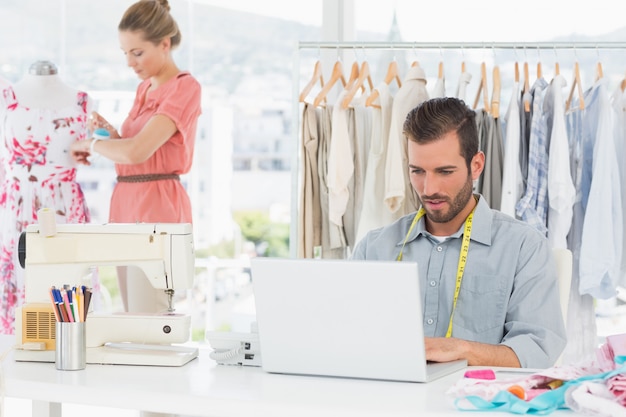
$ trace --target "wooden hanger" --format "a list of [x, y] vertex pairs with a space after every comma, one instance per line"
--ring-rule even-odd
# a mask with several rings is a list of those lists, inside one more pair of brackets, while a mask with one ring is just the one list
[[333, 69], [329, 81], [323, 87], [316, 97], [314, 101], [314, 106], [318, 106], [322, 101], [326, 101], [326, 97], [328, 93], [336, 83], [337, 81], [341, 81], [342, 85], [345, 86], [346, 82], [345, 78], [343, 74], [343, 67], [340, 60], [337, 60], [333, 67]]
[[319, 60], [315, 63], [313, 75], [311, 79], [301, 92], [299, 98], [299, 102], [304, 102], [307, 96], [314, 86], [319, 81], [321, 87], [325, 86], [324, 85], [323, 75], [321, 67], [321, 63]]
[[369, 65], [367, 61], [363, 61], [360, 69], [358, 69], [358, 63], [357, 66], [358, 75], [356, 79], [353, 83], [348, 83], [346, 96], [344, 98], [342, 105], [344, 109], [348, 108], [357, 91], [361, 88], [364, 93], [366, 91], [364, 83], [367, 79], [370, 91], [373, 89], [373, 85], [370, 74]]
[[560, 67], [558, 62], [555, 62], [555, 75], [560, 75]]
[[622, 92], [624, 92], [626, 89], [626, 75], [621, 82], [620, 87]]
[[[386, 75], [384, 79], [384, 84], [390, 85], [394, 80], [397, 82], [398, 88], [402, 86], [401, 80], [399, 76], [397, 62], [394, 60], [389, 63]], [[367, 97], [365, 105], [372, 107], [381, 108], [375, 102], [379, 95], [378, 89], [373, 89], [371, 94]]]
[[345, 85], [346, 89], [350, 89], [353, 84], [358, 80], [359, 76], [359, 67], [358, 62], [354, 61], [351, 67], [351, 71], [349, 79], [346, 86]]
[[566, 101], [566, 111], [569, 110], [572, 99], [573, 98], [574, 90], [577, 89], [579, 98], [579, 106], [580, 110], [584, 110], [585, 107], [581, 82], [580, 77], [579, 65], [578, 62], [575, 62], [574, 67], [574, 78], [570, 90], [569, 95]]
[[[523, 92], [525, 96], [529, 92], [530, 88], [529, 75], [528, 63], [524, 62], [523, 68], [524, 74], [524, 85]], [[530, 101], [528, 100], [523, 96], [524, 106], [525, 112], [530, 112]]]
[[493, 70], [493, 87], [491, 105], [491, 113], [494, 119], [499, 117], [500, 96], [501, 88], [501, 84], [499, 67], [495, 66]]
[[519, 65], [517, 61], [516, 60], [514, 67], [514, 79], [515, 83], [519, 83]]
[[443, 61], [440, 61], [438, 67], [438, 79], [443, 79], [444, 77], [444, 66]]
[[596, 76], [595, 80], [596, 82], [601, 79], [603, 78], [603, 70], [601, 62], [598, 62], [596, 66]]
[[466, 71], [466, 65], [464, 61], [461, 64], [461, 73], [465, 73]]
[[477, 108], [481, 93], [482, 91], [484, 110], [490, 113], [490, 106], [488, 100], [488, 88], [486, 70], [486, 66], [485, 62], [482, 62], [481, 67], [481, 79], [480, 83], [474, 103], [473, 108], [475, 109]]

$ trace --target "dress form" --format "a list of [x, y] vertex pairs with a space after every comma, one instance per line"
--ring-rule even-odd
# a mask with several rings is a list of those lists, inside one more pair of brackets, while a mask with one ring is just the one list
[[49, 61], [37, 61], [30, 66], [29, 71], [24, 77], [13, 86], [14, 92], [20, 104], [26, 107], [33, 108], [57, 110], [69, 106], [76, 104], [78, 90], [75, 89], [65, 84], [58, 75], [57, 67]]
[[[38, 222], [38, 212], [43, 206], [54, 210], [56, 223], [90, 223], [90, 213], [76, 175], [76, 165], [68, 151], [72, 143], [85, 139], [90, 108], [88, 94], [69, 87], [62, 82], [53, 64], [38, 61], [24, 78], [13, 85], [7, 83], [0, 86], [0, 164], [4, 172], [0, 173], [0, 249], [4, 265], [18, 265], [18, 238], [28, 225]], [[25, 276], [23, 268], [8, 268], [0, 268], [0, 333], [13, 334], [15, 329], [15, 310], [25, 301]]]

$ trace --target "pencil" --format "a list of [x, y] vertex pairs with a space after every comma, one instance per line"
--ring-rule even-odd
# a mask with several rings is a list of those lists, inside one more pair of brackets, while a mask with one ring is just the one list
[[63, 289], [61, 293], [68, 316], [68, 321], [70, 322], [74, 322], [74, 320], [71, 306], [69, 300], [67, 290]]
[[76, 293], [75, 294], [77, 302], [77, 304], [78, 318], [80, 322], [84, 321], [83, 307], [84, 299], [82, 291], [82, 286], [81, 288], [80, 286], [75, 289]]
[[86, 320], [89, 309], [90, 303], [92, 296], [92, 292], [90, 288], [86, 288], [84, 292], [85, 292], [85, 304], [84, 308], [85, 322]]

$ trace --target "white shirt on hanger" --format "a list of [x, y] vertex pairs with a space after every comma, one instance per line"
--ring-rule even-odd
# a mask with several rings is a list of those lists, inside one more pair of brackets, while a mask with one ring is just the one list
[[553, 123], [549, 143], [548, 178], [548, 196], [549, 200], [548, 221], [548, 238], [552, 248], [567, 248], [567, 236], [571, 228], [573, 215], [573, 207], [576, 195], [576, 191], [573, 182], [570, 168], [569, 143], [566, 130], [564, 101], [562, 93], [562, 89], [567, 83], [562, 75], [557, 75], [553, 78], [547, 94], [552, 94], [553, 104]]
[[376, 88], [379, 94], [375, 103], [381, 107], [372, 109], [372, 130], [371, 145], [369, 150], [363, 190], [363, 202], [357, 230], [356, 241], [359, 242], [365, 235], [370, 230], [387, 225], [399, 217], [388, 210], [384, 203], [385, 181], [385, 164], [389, 135], [393, 98], [389, 90], [389, 86], [383, 82]]
[[520, 134], [521, 130], [520, 123], [520, 111], [519, 113], [520, 99], [519, 82], [514, 82], [513, 93], [506, 114], [506, 128], [504, 146], [503, 177], [502, 182], [502, 190], [500, 211], [512, 217], [516, 218], [515, 207], [521, 197], [523, 190], [523, 182], [520, 164], [519, 165]]
[[580, 287], [580, 294], [589, 294], [596, 298], [604, 299], [616, 296], [616, 287], [620, 277], [619, 271], [621, 266], [622, 246], [622, 206], [618, 164], [613, 135], [613, 114], [604, 79], [600, 79], [585, 96], [585, 102], [592, 102], [586, 98], [597, 90], [597, 110], [594, 115], [597, 119], [592, 165], [591, 184], [582, 230], [579, 265]]
[[388, 150], [385, 165], [385, 202], [389, 210], [394, 214], [400, 209], [399, 215], [408, 214], [417, 209], [417, 200], [414, 196], [411, 185], [408, 179], [408, 161], [407, 144], [403, 134], [403, 125], [407, 115], [416, 106], [429, 98], [426, 88], [426, 79], [424, 70], [417, 64], [409, 69], [402, 84], [394, 98], [390, 127]]
[[350, 144], [347, 110], [343, 108], [342, 104], [347, 90], [342, 90], [337, 99], [333, 108], [332, 119], [332, 129], [327, 161], [328, 166], [327, 181], [329, 196], [329, 200], [328, 204], [330, 225], [331, 229], [335, 228], [339, 228], [340, 232], [331, 234], [331, 248], [343, 247], [347, 245], [343, 231], [343, 218], [350, 196], [348, 185], [350, 179], [354, 173], [353, 153]]

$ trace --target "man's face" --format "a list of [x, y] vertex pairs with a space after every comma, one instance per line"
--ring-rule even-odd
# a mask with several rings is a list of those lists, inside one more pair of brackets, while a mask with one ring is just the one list
[[480, 152], [473, 157], [469, 173], [465, 160], [461, 154], [460, 145], [457, 133], [453, 131], [447, 134], [440, 139], [426, 144], [419, 144], [412, 140], [408, 140], [408, 153], [410, 180], [421, 201], [429, 220], [435, 223], [448, 223], [461, 216], [465, 217], [468, 213], [462, 213], [468, 205], [473, 194], [473, 180], [478, 178], [484, 165], [484, 155]]

